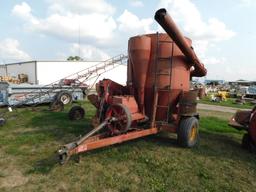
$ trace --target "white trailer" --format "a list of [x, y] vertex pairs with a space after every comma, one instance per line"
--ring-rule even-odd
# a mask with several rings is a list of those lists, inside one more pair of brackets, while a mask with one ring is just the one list
[[26, 84], [19, 84], [21, 85], [6, 83], [8, 82], [0, 82], [0, 106], [18, 106], [22, 104], [30, 105], [37, 104], [45, 103], [49, 103], [57, 99], [58, 99], [64, 103], [62, 104], [67, 104], [73, 101], [79, 100], [83, 100], [84, 96], [84, 93], [82, 89], [69, 86], [63, 86], [59, 87], [45, 86]]

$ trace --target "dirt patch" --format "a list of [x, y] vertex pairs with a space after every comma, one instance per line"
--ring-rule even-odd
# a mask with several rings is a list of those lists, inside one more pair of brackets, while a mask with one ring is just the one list
[[224, 120], [228, 120], [227, 121], [231, 119], [231, 117], [235, 114], [233, 113], [226, 112], [216, 111], [208, 110], [198, 109], [198, 111], [200, 115], [200, 117], [216, 117]]
[[26, 184], [28, 182], [28, 178], [24, 177], [22, 173], [19, 171], [15, 169], [14, 170], [8, 169], [4, 169], [6, 170], [1, 171], [0, 184], [0, 189], [2, 188], [6, 188], [8, 189], [19, 186]]
[[27, 183], [29, 179], [23, 175], [21, 171], [14, 165], [14, 161], [13, 158], [12, 158], [5, 153], [4, 152], [0, 152], [0, 192], [2, 188], [3, 189], [7, 189], [8, 191], [12, 191], [9, 189], [16, 187], [21, 186]]
[[10, 131], [10, 133], [14, 133], [18, 134], [27, 133], [38, 131], [40, 131], [40, 129], [38, 128], [24, 128], [26, 129], [22, 128], [17, 128], [14, 130]]
[[223, 106], [213, 105], [199, 103], [197, 106], [198, 109], [206, 110], [215, 111], [221, 112], [234, 113], [238, 110], [249, 110], [247, 109], [242, 109], [230, 107]]

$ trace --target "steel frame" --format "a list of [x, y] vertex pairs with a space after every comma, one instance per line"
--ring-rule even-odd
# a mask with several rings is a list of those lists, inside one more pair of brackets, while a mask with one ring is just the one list
[[146, 129], [130, 128], [130, 131], [114, 136], [110, 136], [106, 132], [98, 134], [94, 136], [92, 135], [94, 134], [105, 127], [109, 121], [110, 120], [106, 121], [105, 121], [96, 128], [91, 131], [82, 138], [75, 142], [70, 143], [65, 145], [61, 148], [58, 151], [59, 158], [60, 162], [60, 164], [65, 164], [69, 159], [72, 155], [78, 154], [92, 150], [116, 144], [135, 139], [151, 135], [157, 134], [160, 130], [159, 128], [154, 127]]
[[70, 149], [69, 155], [72, 155], [88, 151], [95, 149], [100, 148], [107, 146], [113, 145], [119, 143], [125, 142], [126, 141], [135, 139], [146, 136], [156, 134], [159, 132], [159, 129], [154, 127], [155, 128], [136, 130], [126, 133], [116, 136], [108, 137], [104, 138], [104, 134], [99, 134], [89, 138], [82, 143], [78, 145], [78, 146], [71, 150]]

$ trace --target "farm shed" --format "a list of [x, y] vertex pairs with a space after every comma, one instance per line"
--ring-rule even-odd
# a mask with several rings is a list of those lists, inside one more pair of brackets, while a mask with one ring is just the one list
[[[33, 84], [37, 84], [44, 85], [57, 81], [70, 75], [97, 64], [103, 61], [28, 61], [26, 62], [10, 63], [8, 64], [0, 65], [0, 76], [13, 76], [17, 77], [18, 75], [23, 73], [28, 75], [28, 82]], [[126, 77], [127, 69], [126, 65], [121, 65], [101, 75], [98, 79], [99, 80], [106, 78], [110, 78], [117, 82], [121, 84], [126, 84]], [[90, 80], [92, 81], [87, 83], [91, 83], [95, 80]]]

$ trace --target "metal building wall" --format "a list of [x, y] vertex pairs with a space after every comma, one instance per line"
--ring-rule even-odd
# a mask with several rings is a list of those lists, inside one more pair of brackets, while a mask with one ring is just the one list
[[0, 76], [6, 76], [7, 75], [6, 72], [6, 65], [0, 65]]
[[[0, 75], [4, 76], [7, 75], [12, 76], [16, 76], [19, 74], [23, 73], [28, 75], [29, 83], [44, 85], [46, 85], [59, 80], [68, 76], [99, 63], [99, 61], [95, 62], [89, 62], [83, 61], [79, 62], [71, 61], [33, 61], [29, 62], [25, 62], [8, 64], [4, 65], [7, 67], [0, 67]], [[111, 79], [121, 84], [126, 84], [127, 76], [127, 65], [123, 65], [116, 68], [101, 75], [98, 79], [99, 80], [106, 78]], [[86, 83], [88, 84], [94, 83], [95, 79], [94, 79]]]
[[[42, 85], [44, 85], [57, 81], [70, 75], [77, 72], [92, 66], [99, 63], [100, 62], [88, 62], [84, 61], [80, 62], [68, 61], [37, 61], [37, 74], [38, 83]], [[108, 72], [101, 75], [98, 80], [105, 78], [108, 78], [122, 84], [126, 84], [126, 70], [127, 72], [126, 66], [120, 66]], [[89, 84], [94, 82], [95, 80], [96, 79], [92, 79], [92, 80], [88, 82]]]

